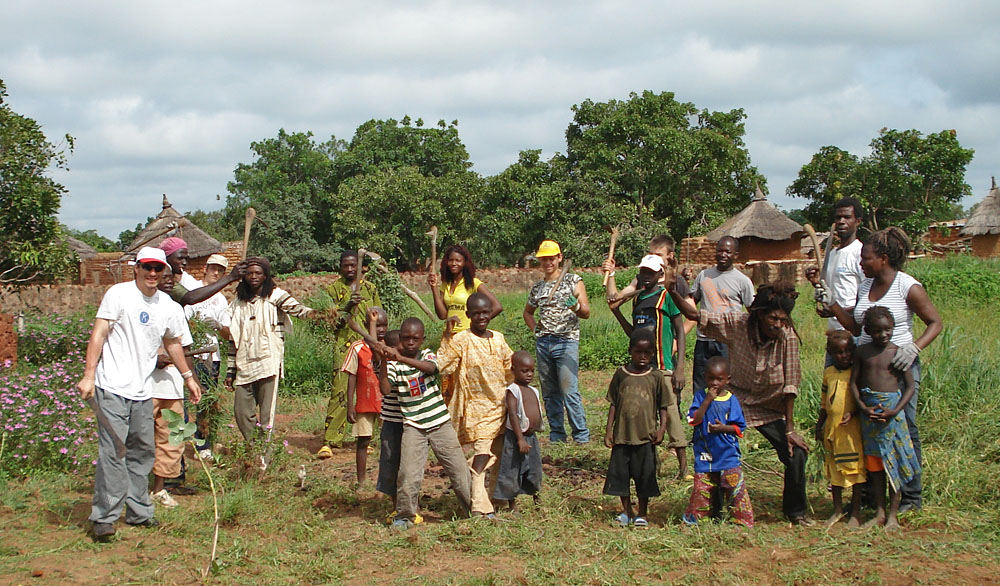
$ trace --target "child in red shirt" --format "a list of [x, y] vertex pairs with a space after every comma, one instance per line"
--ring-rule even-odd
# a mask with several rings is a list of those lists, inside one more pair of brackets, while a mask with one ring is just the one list
[[[373, 352], [370, 345], [363, 339], [352, 343], [347, 350], [341, 370], [348, 375], [347, 384], [347, 421], [351, 423], [356, 440], [356, 467], [358, 484], [363, 484], [366, 478], [367, 458], [368, 450], [376, 421], [381, 411], [381, 397], [379, 381], [379, 372], [384, 376], [385, 362], [380, 354]], [[383, 342], [388, 328], [387, 315], [382, 309], [375, 307], [369, 309], [367, 316], [367, 328], [377, 342]]]

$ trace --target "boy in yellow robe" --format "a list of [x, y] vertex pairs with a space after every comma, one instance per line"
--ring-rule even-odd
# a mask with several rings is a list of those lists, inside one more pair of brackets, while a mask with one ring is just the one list
[[[486, 474], [497, 462], [503, 447], [506, 387], [514, 379], [510, 370], [512, 352], [501, 332], [487, 329], [491, 319], [492, 305], [488, 297], [480, 292], [469, 296], [466, 311], [471, 324], [469, 329], [452, 335], [450, 320], [437, 355], [440, 374], [453, 376], [455, 387], [448, 407], [461, 444], [473, 452], [470, 464], [472, 479], [471, 493], [472, 501], [472, 513], [494, 518], [494, 508], [489, 497], [494, 487], [486, 487]], [[491, 484], [495, 486], [496, 474], [491, 474]]]

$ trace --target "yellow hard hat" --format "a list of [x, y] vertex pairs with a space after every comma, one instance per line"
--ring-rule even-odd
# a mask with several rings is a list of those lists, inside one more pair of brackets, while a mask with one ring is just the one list
[[562, 254], [558, 243], [552, 240], [543, 240], [540, 244], [535, 256], [538, 258], [556, 256]]

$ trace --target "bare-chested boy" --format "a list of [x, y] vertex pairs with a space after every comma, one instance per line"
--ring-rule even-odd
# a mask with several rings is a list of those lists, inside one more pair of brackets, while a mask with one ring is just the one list
[[[858, 347], [850, 387], [862, 417], [862, 431], [866, 466], [875, 496], [876, 514], [864, 527], [884, 526], [887, 531], [897, 531], [899, 527], [897, 517], [901, 497], [900, 488], [921, 471], [916, 457], [902, 410], [914, 394], [915, 386], [914, 379], [909, 369], [901, 373], [892, 367], [892, 360], [898, 348], [891, 340], [894, 324], [893, 316], [885, 306], [872, 306], [864, 314], [864, 330], [872, 337], [872, 342]], [[885, 498], [887, 478], [889, 483], [890, 509], [886, 515]], [[904, 380], [905, 388], [901, 395], [899, 388], [899, 377]]]

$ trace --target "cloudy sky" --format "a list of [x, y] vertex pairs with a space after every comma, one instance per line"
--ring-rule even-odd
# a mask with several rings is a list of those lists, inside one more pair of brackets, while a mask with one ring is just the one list
[[221, 208], [236, 164], [251, 161], [249, 142], [275, 136], [279, 128], [349, 139], [358, 125], [371, 118], [457, 119], [476, 171], [492, 175], [513, 162], [522, 148], [562, 153], [572, 105], [586, 99], [627, 98], [630, 91], [674, 91], [678, 99], [711, 109], [745, 108], [748, 116], [746, 140], [754, 163], [768, 178], [773, 202], [788, 210], [806, 202], [785, 197], [784, 190], [819, 147], [833, 144], [862, 155], [881, 127], [914, 128], [926, 133], [955, 128], [961, 143], [977, 152], [965, 178], [974, 191], [965, 206], [983, 199], [992, 174], [1000, 174], [1000, 2], [895, 1], [790, 2], [726, 0], [693, 2], [561, 1], [451, 2], [213, 1], [129, 2], [5, 0], [0, 26], [0, 78], [6, 82], [12, 109], [40, 121], [51, 140], [70, 132], [77, 140], [69, 172], [58, 176], [68, 189], [60, 219], [74, 229], [94, 229], [111, 238], [158, 212], [162, 192], [182, 211]]

